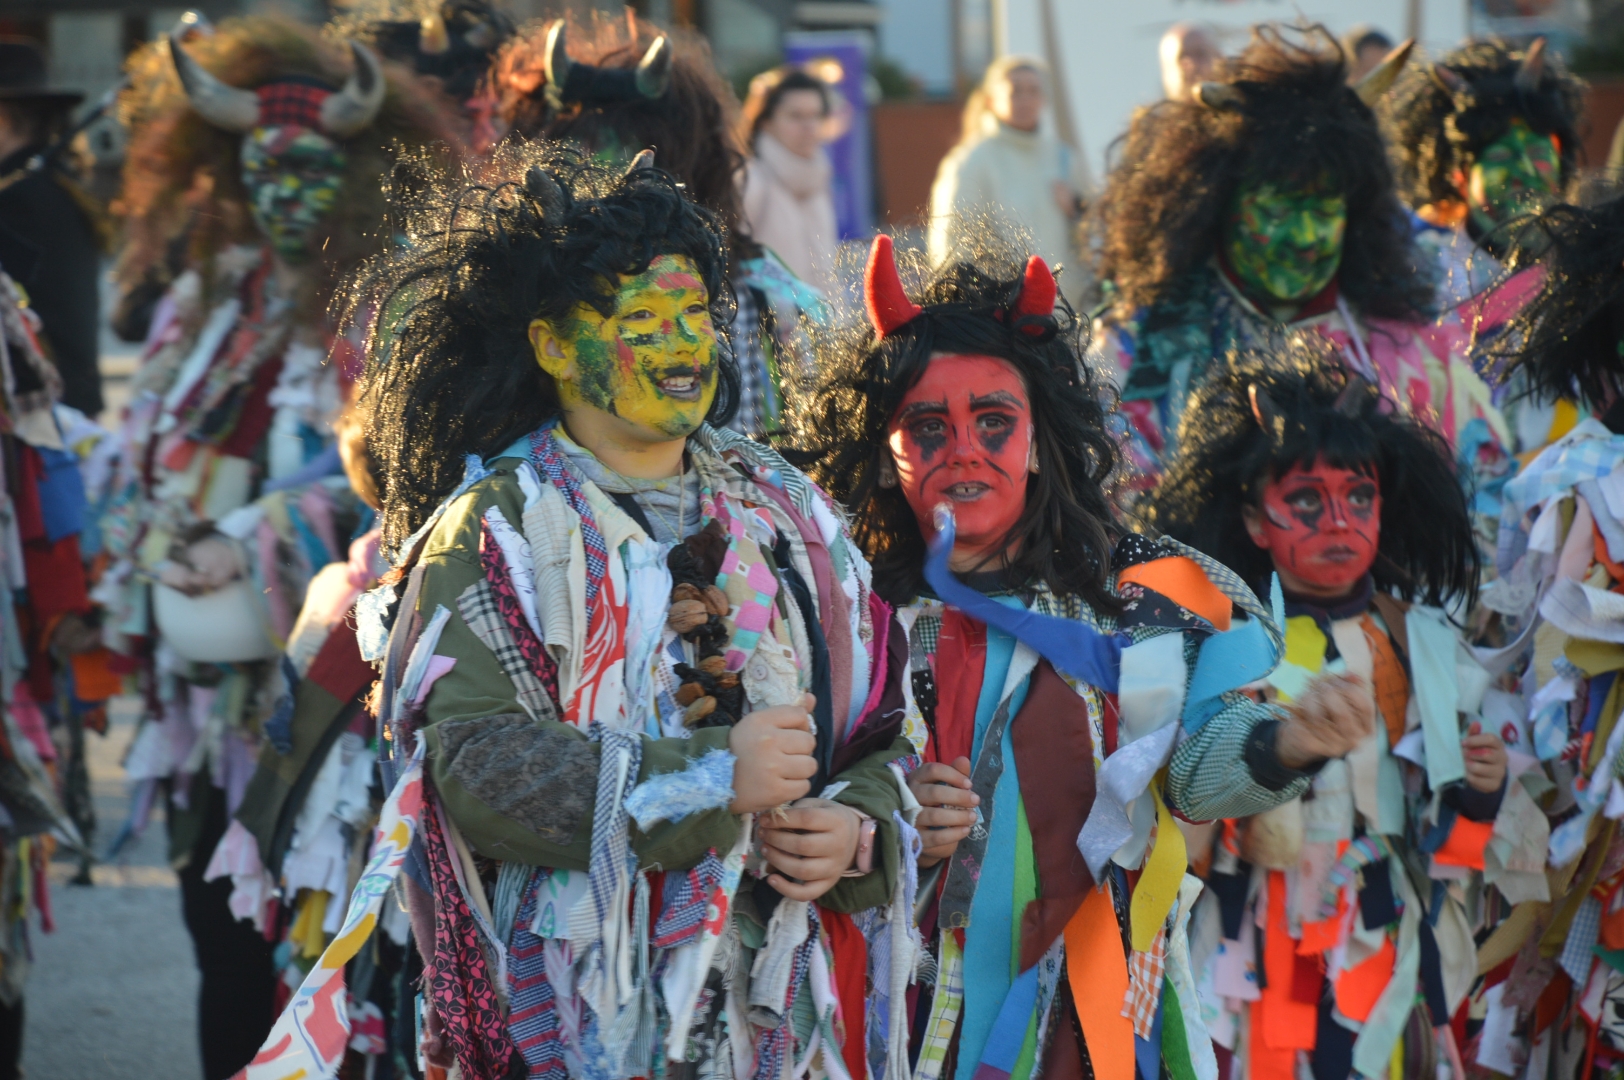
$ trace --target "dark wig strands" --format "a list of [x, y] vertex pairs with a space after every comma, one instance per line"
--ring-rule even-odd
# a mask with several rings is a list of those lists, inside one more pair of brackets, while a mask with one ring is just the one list
[[[1396, 412], [1375, 388], [1363, 383], [1338, 407], [1346, 386], [1339, 359], [1318, 343], [1299, 338], [1271, 355], [1245, 354], [1228, 357], [1194, 394], [1180, 426], [1178, 449], [1160, 483], [1140, 509], [1148, 525], [1219, 560], [1256, 587], [1266, 581], [1273, 568], [1268, 552], [1251, 542], [1241, 508], [1261, 502], [1263, 485], [1297, 465], [1306, 467], [1322, 456], [1331, 466], [1373, 473], [1379, 483], [1382, 501], [1378, 558], [1371, 571], [1378, 589], [1441, 607], [1452, 597], [1473, 599], [1480, 565], [1466, 497], [1448, 448], [1440, 436], [1410, 416]], [[1253, 385], [1272, 402], [1283, 422], [1267, 433], [1255, 418], [1249, 394]]]
[[1329, 181], [1346, 197], [1347, 221], [1339, 279], [1340, 291], [1365, 314], [1403, 320], [1417, 320], [1431, 301], [1431, 286], [1420, 270], [1375, 117], [1346, 83], [1347, 69], [1339, 44], [1323, 26], [1297, 31], [1266, 24], [1256, 29], [1245, 52], [1224, 62], [1219, 80], [1236, 86], [1244, 100], [1238, 109], [1214, 109], [1194, 101], [1162, 101], [1138, 113], [1117, 148], [1104, 193], [1090, 212], [1090, 226], [1101, 247], [1100, 277], [1113, 283], [1118, 301], [1131, 310], [1173, 298], [1184, 276], [1213, 257], [1219, 245], [1223, 219], [1238, 188], [1268, 183], [1292, 185]]
[[1484, 355], [1500, 379], [1522, 371], [1528, 391], [1549, 401], [1577, 393], [1591, 408], [1603, 409], [1624, 384], [1624, 226], [1624, 194], [1589, 208], [1562, 204], [1534, 218], [1510, 257], [1516, 268], [1539, 261], [1547, 273], [1541, 289], [1499, 335], [1485, 344]]
[[907, 391], [923, 376], [933, 354], [977, 354], [1006, 359], [1022, 377], [1030, 398], [1040, 472], [1029, 477], [1027, 507], [1009, 538], [1021, 551], [1007, 569], [1011, 582], [1043, 582], [1056, 593], [1077, 595], [1100, 611], [1117, 611], [1121, 604], [1106, 586], [1112, 544], [1110, 504], [1104, 490], [1117, 462], [1116, 446], [1105, 427], [1112, 386], [1083, 363], [1087, 329], [1061, 298], [1045, 335], [1029, 335], [993, 317], [1012, 302], [1020, 287], [1025, 254], [995, 247], [991, 235], [967, 259], [934, 271], [910, 297], [925, 313], [880, 341], [866, 322], [828, 333], [820, 342], [818, 384], [804, 396], [792, 395], [795, 456], [834, 499], [850, 509], [854, 538], [873, 564], [875, 591], [892, 603], [907, 603], [924, 589], [925, 542], [901, 488], [878, 485], [879, 468], [888, 455], [887, 428]]
[[[359, 399], [368, 424], [368, 447], [383, 476], [383, 543], [394, 553], [463, 477], [467, 455], [486, 458], [560, 413], [556, 387], [537, 362], [527, 334], [532, 320], [562, 321], [583, 303], [610, 316], [620, 277], [641, 273], [660, 255], [681, 255], [692, 259], [707, 290], [719, 341], [718, 391], [707, 419], [725, 423], [737, 406], [740, 381], [725, 332], [735, 306], [726, 278], [721, 232], [713, 214], [686, 199], [672, 176], [655, 168], [626, 173], [594, 163], [572, 148], [515, 143], [500, 148], [488, 164], [437, 180], [411, 167], [399, 210], [406, 242], [369, 263], [348, 296], [348, 318], [364, 322], [369, 311], [379, 313], [369, 339]], [[539, 180], [545, 172], [557, 189]]]
[[1558, 137], [1566, 182], [1573, 174], [1580, 143], [1575, 124], [1582, 107], [1583, 84], [1567, 72], [1559, 57], [1547, 51], [1544, 70], [1536, 89], [1521, 91], [1514, 81], [1526, 51], [1499, 40], [1478, 40], [1446, 54], [1439, 62], [1466, 83], [1461, 93], [1450, 93], [1433, 74], [1431, 63], [1413, 63], [1399, 80], [1381, 110], [1391, 136], [1390, 145], [1401, 193], [1412, 207], [1461, 200], [1453, 175], [1470, 167], [1488, 144], [1503, 136], [1514, 119], [1521, 118], [1536, 132]]

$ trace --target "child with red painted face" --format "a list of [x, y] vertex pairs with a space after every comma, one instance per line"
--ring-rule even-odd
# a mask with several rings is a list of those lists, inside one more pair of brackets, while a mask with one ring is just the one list
[[[1082, 362], [1084, 328], [1058, 296], [1048, 267], [993, 246], [935, 272], [917, 294], [904, 288], [889, 238], [878, 238], [866, 274], [867, 321], [821, 355], [822, 382], [798, 416], [798, 437], [819, 482], [851, 509], [853, 534], [874, 565], [874, 589], [896, 606], [911, 655], [906, 731], [918, 751], [907, 781], [917, 800], [920, 881], [914, 910], [939, 966], [934, 988], [915, 1011], [919, 1077], [969, 1076], [980, 1067], [1066, 1077], [1159, 1072], [1155, 1024], [1179, 1025], [1183, 1044], [1212, 1061], [1183, 938], [1199, 882], [1185, 881], [1183, 837], [1171, 815], [1195, 820], [1262, 812], [1304, 791], [1314, 766], [1355, 746], [1372, 723], [1369, 703], [1337, 686], [1315, 691], [1287, 712], [1238, 694], [1249, 669], [1261, 676], [1278, 655], [1278, 632], [1247, 585], [1213, 560], [1179, 543], [1120, 534], [1105, 487], [1118, 461], [1099, 377]], [[1236, 608], [1253, 616], [1239, 634], [1229, 632]]]
[[1260, 587], [1277, 574], [1284, 598], [1286, 659], [1265, 679], [1265, 697], [1290, 702], [1330, 675], [1347, 680], [1378, 709], [1376, 728], [1344, 759], [1325, 764], [1302, 799], [1242, 822], [1227, 822], [1212, 852], [1195, 851], [1218, 913], [1193, 951], [1210, 958], [1201, 983], [1218, 1019], [1212, 1030], [1218, 1046], [1245, 1059], [1250, 1076], [1289, 1075], [1305, 1052], [1317, 1079], [1385, 1069], [1401, 1033], [1408, 1049], [1418, 1041], [1459, 1062], [1449, 1023], [1461, 1007], [1477, 971], [1476, 941], [1493, 928], [1495, 905], [1465, 905], [1466, 896], [1521, 887], [1507, 866], [1542, 866], [1549, 829], [1521, 783], [1508, 783], [1508, 753], [1497, 729], [1514, 708], [1465, 649], [1440, 607], [1473, 598], [1479, 569], [1465, 496], [1444, 441], [1309, 343], [1298, 343], [1267, 357], [1235, 356], [1198, 391], [1180, 433], [1180, 448], [1146, 510], [1154, 527], [1217, 558]]

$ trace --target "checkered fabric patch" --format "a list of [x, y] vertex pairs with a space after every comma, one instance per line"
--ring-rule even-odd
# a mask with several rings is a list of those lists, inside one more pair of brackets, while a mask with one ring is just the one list
[[936, 989], [913, 1080], [940, 1080], [949, 1048], [956, 1030], [963, 998], [963, 959], [956, 933], [950, 929], [942, 932]]
[[1136, 1036], [1148, 1039], [1151, 1035], [1166, 968], [1166, 928], [1160, 927], [1148, 951], [1132, 953], [1129, 964], [1130, 981], [1121, 1015], [1131, 1018]]
[[510, 1009], [508, 1020], [509, 1031], [527, 1066], [529, 1080], [563, 1080], [567, 1077], [555, 993], [546, 975], [544, 939], [529, 932], [529, 926], [535, 915], [540, 882], [549, 871], [537, 870], [531, 876], [516, 916], [508, 958], [508, 980]]
[[528, 667], [542, 682], [555, 701], [558, 694], [558, 672], [557, 665], [525, 618], [501, 545], [494, 536], [488, 523], [481, 520], [480, 559], [486, 580], [490, 585], [499, 611]]
[[667, 872], [664, 883], [662, 908], [649, 943], [656, 948], [675, 948], [696, 938], [706, 918], [712, 896], [720, 885], [724, 875], [724, 866], [716, 851], [712, 848], [696, 867], [687, 871]]
[[465, 623], [475, 635], [494, 655], [499, 665], [513, 682], [519, 703], [532, 716], [538, 719], [558, 720], [556, 706], [545, 685], [532, 670], [529, 662], [520, 648], [502, 615], [496, 595], [489, 582], [482, 579], [469, 585], [458, 597], [458, 610]]
[[319, 130], [322, 105], [334, 91], [330, 88], [303, 81], [280, 80], [260, 86], [255, 92], [259, 99], [259, 127], [274, 127], [296, 125]]

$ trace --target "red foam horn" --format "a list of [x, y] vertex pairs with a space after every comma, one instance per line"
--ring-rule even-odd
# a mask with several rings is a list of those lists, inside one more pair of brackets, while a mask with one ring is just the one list
[[[1057, 292], [1056, 281], [1044, 260], [1037, 256], [1031, 256], [1026, 265], [1021, 290], [1012, 307], [1012, 321], [1029, 316], [1049, 317], [1053, 315]], [[1023, 332], [1036, 336], [1043, 332], [1043, 328], [1030, 324], [1022, 328]]]
[[892, 240], [889, 236], [882, 234], [875, 237], [865, 271], [865, 302], [868, 315], [878, 337], [883, 339], [921, 314], [922, 308], [908, 299], [895, 263]]

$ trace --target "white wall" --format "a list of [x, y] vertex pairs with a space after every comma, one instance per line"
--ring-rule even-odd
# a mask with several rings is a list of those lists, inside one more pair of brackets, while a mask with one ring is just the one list
[[[1161, 94], [1157, 50], [1161, 34], [1180, 19], [1204, 21], [1220, 29], [1224, 51], [1237, 51], [1247, 40], [1247, 26], [1269, 20], [1296, 21], [1299, 13], [1310, 22], [1322, 22], [1338, 35], [1355, 24], [1368, 22], [1398, 40], [1404, 29], [1406, 0], [1301, 0], [1294, 4], [1264, 0], [1238, 0], [1222, 3], [1193, 3], [1188, 0], [1051, 0], [1058, 25], [1064, 73], [1083, 147], [1101, 176], [1107, 145], [1125, 130], [1133, 108], [1156, 100]], [[1038, 0], [1001, 0], [998, 11], [1000, 38], [1009, 52], [1043, 55]], [[1424, 0], [1421, 45], [1436, 53], [1450, 49], [1466, 36], [1466, 0]]]

